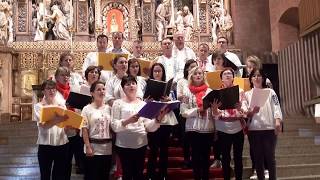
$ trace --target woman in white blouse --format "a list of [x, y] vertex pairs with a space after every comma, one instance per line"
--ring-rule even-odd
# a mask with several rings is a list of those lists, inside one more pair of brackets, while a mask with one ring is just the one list
[[105, 99], [108, 104], [112, 107], [113, 103], [116, 99], [119, 99], [125, 96], [123, 90], [121, 86], [121, 79], [125, 76], [127, 76], [128, 65], [128, 61], [124, 55], [118, 55], [113, 61], [113, 69], [115, 74], [112, 78], [111, 77], [107, 83], [106, 81], [106, 97]]
[[109, 106], [104, 103], [105, 93], [105, 84], [101, 81], [96, 81], [91, 85], [90, 89], [91, 95], [92, 93], [93, 102], [84, 107], [82, 111], [82, 116], [84, 117], [84, 121], [82, 129], [82, 134], [85, 145], [84, 147], [84, 151], [86, 155], [85, 174], [85, 179], [88, 180], [108, 180], [111, 165], [112, 149], [112, 138], [110, 126], [111, 118], [111, 110]]
[[132, 58], [134, 59], [129, 59], [128, 64], [128, 70], [127, 74], [136, 78], [137, 82], [138, 89], [137, 92], [137, 96], [141, 98], [143, 97], [146, 85], [146, 81], [144, 77], [141, 76], [141, 67], [139, 63], [138, 59]]
[[[214, 102], [213, 114], [216, 118], [215, 122], [215, 126], [217, 131], [219, 141], [218, 146], [219, 144], [222, 156], [222, 163], [224, 179], [226, 180], [230, 180], [231, 172], [230, 164], [231, 158], [230, 153], [233, 146], [233, 155], [234, 163], [235, 179], [238, 180], [242, 179], [243, 167], [242, 158], [244, 139], [244, 132], [246, 124], [244, 119], [246, 110], [247, 111], [244, 94], [243, 90], [240, 89], [239, 96], [239, 102], [234, 109], [228, 109], [222, 110], [218, 109], [221, 105], [220, 103]], [[227, 68], [220, 72], [220, 77], [222, 81], [223, 88], [228, 88], [234, 86], [233, 84], [235, 73], [232, 68]]]
[[85, 71], [85, 77], [86, 81], [85, 83], [81, 85], [80, 92], [81, 94], [85, 94], [91, 96], [90, 88], [93, 83], [99, 80], [100, 80], [101, 72], [101, 68], [98, 66], [89, 66]]
[[250, 146], [252, 146], [253, 155], [255, 162], [255, 167], [257, 174], [258, 179], [265, 179], [264, 169], [269, 169], [269, 180], [276, 180], [276, 172], [275, 151], [277, 139], [277, 136], [281, 131], [282, 114], [279, 101], [276, 94], [273, 89], [268, 88], [266, 81], [267, 79], [262, 69], [253, 69], [249, 76], [250, 84], [253, 89], [245, 93], [246, 98], [249, 103], [253, 98], [260, 98], [258, 97], [253, 97], [253, 92], [255, 88], [260, 89], [264, 89], [270, 92], [269, 93], [266, 103], [261, 107], [256, 106], [249, 110], [248, 115], [249, 119], [248, 123], [249, 131], [248, 135], [251, 137]]
[[[148, 133], [148, 145], [150, 150], [148, 154], [147, 173], [148, 179], [168, 179], [167, 175], [168, 159], [168, 153], [169, 139], [174, 126], [178, 124], [178, 122], [173, 111], [169, 111], [171, 112], [166, 113], [164, 117], [160, 127], [157, 131]], [[160, 81], [164, 81], [166, 78], [165, 70], [163, 65], [159, 63], [154, 63], [151, 68], [150, 79], [152, 79]], [[167, 101], [171, 101], [172, 97], [163, 97], [159, 100], [166, 102]], [[156, 167], [159, 167], [159, 177], [157, 177], [156, 172]], [[159, 157], [159, 164], [157, 163], [158, 155]], [[159, 150], [159, 155], [158, 154]]]
[[143, 174], [145, 153], [146, 151], [146, 147], [148, 143], [147, 138], [147, 132], [153, 132], [157, 130], [160, 125], [160, 121], [163, 117], [165, 113], [160, 113], [156, 119], [152, 120], [140, 117], [137, 113], [146, 103], [140, 99], [136, 97], [137, 87], [137, 83], [135, 77], [127, 76], [122, 79], [121, 83], [121, 87], [123, 88], [125, 95], [123, 98], [114, 101], [112, 108], [112, 119], [111, 126], [113, 130], [116, 134], [116, 141], [115, 143], [117, 152], [120, 158], [121, 163], [123, 171], [123, 180], [140, 180], [144, 179]]
[[58, 114], [52, 119], [43, 123], [40, 122], [41, 107], [52, 106], [60, 106], [66, 108], [64, 104], [59, 104], [56, 100], [56, 83], [51, 80], [45, 80], [42, 85], [42, 91], [44, 95], [42, 101], [34, 105], [34, 118], [33, 120], [37, 122], [38, 130], [38, 138], [37, 142], [38, 146], [38, 159], [40, 170], [41, 180], [47, 180], [52, 178], [54, 180], [67, 179], [68, 153], [68, 139], [64, 129], [57, 126], [56, 125], [61, 122], [68, 118], [64, 116], [59, 116]]
[[199, 180], [209, 180], [209, 168], [210, 150], [213, 138], [214, 126], [212, 114], [210, 109], [203, 109], [203, 97], [211, 91], [207, 84], [202, 68], [197, 66], [192, 69], [189, 73], [188, 82], [190, 83], [183, 93], [183, 96], [187, 97], [189, 101], [182, 102], [180, 108], [181, 114], [186, 120], [186, 132], [191, 143], [192, 153], [192, 163], [193, 169], [194, 179]]

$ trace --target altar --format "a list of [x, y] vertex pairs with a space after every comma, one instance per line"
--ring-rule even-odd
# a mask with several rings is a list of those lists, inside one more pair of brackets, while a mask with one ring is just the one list
[[[126, 49], [131, 50], [133, 41], [138, 39], [142, 40], [144, 53], [152, 60], [160, 54], [160, 42], [163, 38], [172, 37], [174, 32], [183, 31], [187, 34], [186, 45], [196, 52], [200, 43], [207, 43], [212, 51], [215, 47], [216, 38], [218, 33], [225, 33], [232, 44], [233, 40], [233, 26], [230, 14], [231, 10], [230, 0], [186, 0], [182, 1], [172, 0], [120, 0], [116, 1], [108, 0], [5, 0], [0, 3], [0, 91], [1, 118], [6, 120], [19, 121], [30, 120], [32, 109], [33, 92], [32, 85], [40, 83], [54, 72], [57, 66], [60, 54], [66, 51], [71, 51], [75, 58], [76, 70], [80, 70], [85, 56], [89, 52], [96, 50], [96, 37], [100, 34], [105, 34], [111, 39], [111, 33], [118, 31], [123, 32], [125, 40], [124, 45]], [[236, 53], [241, 54], [240, 49], [233, 49]], [[111, 40], [109, 40], [109, 46], [111, 46]]]

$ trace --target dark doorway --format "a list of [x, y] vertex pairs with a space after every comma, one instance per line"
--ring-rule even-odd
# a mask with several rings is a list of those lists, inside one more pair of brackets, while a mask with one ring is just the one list
[[273, 88], [275, 91], [277, 95], [279, 100], [282, 98], [280, 98], [279, 89], [279, 79], [278, 68], [278, 64], [263, 64], [263, 68], [266, 73], [267, 76], [270, 80], [272, 82]]

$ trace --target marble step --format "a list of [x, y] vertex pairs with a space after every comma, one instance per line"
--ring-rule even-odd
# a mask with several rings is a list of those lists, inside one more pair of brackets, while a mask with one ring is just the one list
[[[19, 176], [15, 175], [5, 176], [0, 175], [0, 180], [39, 180], [40, 178], [40, 174], [36, 174], [38, 175], [28, 175], [24, 176], [24, 175]], [[84, 179], [83, 175], [73, 174], [71, 176], [71, 180], [82, 180]]]
[[281, 177], [277, 179], [279, 180], [316, 180], [320, 179], [320, 175], [308, 175], [304, 176], [295, 176]]
[[40, 171], [38, 165], [34, 164], [35, 165], [12, 165], [8, 164], [10, 165], [0, 165], [0, 175], [3, 176], [12, 176], [10, 175], [17, 176], [30, 176], [39, 175], [40, 173]]
[[[292, 144], [294, 145], [283, 146], [279, 146], [279, 144], [276, 148], [276, 155], [280, 155], [295, 154], [310, 154], [319, 153], [320, 151], [320, 146], [312, 145], [308, 145], [304, 146], [300, 144]], [[249, 151], [248, 147], [244, 147], [243, 155], [249, 155]]]
[[38, 165], [38, 161], [37, 154], [7, 154], [3, 154], [1, 155], [0, 156], [0, 160], [1, 158], [0, 164], [8, 164], [25, 165]]

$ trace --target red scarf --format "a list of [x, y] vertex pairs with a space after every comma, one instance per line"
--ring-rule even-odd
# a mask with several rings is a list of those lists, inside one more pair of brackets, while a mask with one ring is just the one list
[[56, 87], [58, 91], [62, 94], [65, 100], [67, 100], [68, 97], [70, 93], [70, 87], [69, 83], [65, 84], [65, 85], [58, 82], [56, 82]]
[[202, 84], [204, 85], [198, 86], [189, 85], [189, 88], [192, 94], [194, 94], [196, 97], [196, 102], [198, 107], [201, 108], [203, 105], [203, 101], [202, 99], [205, 94], [208, 87], [206, 84]]

